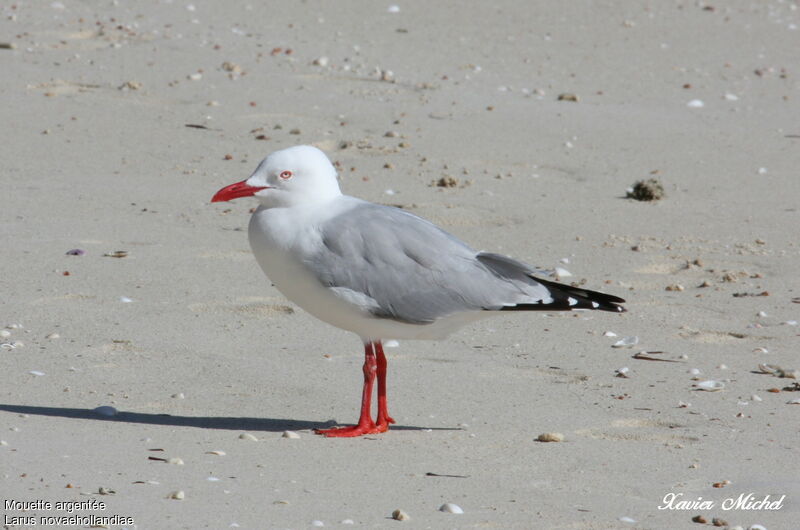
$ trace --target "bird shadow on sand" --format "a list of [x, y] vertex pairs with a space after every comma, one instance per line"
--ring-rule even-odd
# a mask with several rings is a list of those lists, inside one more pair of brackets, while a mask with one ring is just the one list
[[[120, 411], [115, 416], [103, 416], [91, 409], [0, 404], [0, 411], [4, 411], [21, 414], [110, 422], [115, 422], [213, 429], [248, 431], [280, 432], [288, 430], [311, 430], [321, 428], [328, 428], [339, 424], [332, 420], [323, 422], [280, 418], [220, 417], [188, 416], [179, 416], [164, 414], [143, 413]], [[403, 426], [392, 426], [390, 430], [461, 430], [460, 428]]]

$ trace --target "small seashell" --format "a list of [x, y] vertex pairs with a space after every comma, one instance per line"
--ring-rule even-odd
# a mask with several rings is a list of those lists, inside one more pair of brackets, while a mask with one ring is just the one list
[[800, 405], [800, 398], [796, 398], [787, 402], [787, 404], [793, 404]]
[[678, 406], [680, 408], [687, 408], [691, 407], [691, 404], [687, 402], [679, 401]]
[[700, 370], [696, 368], [692, 368], [687, 372], [691, 375], [696, 376], [700, 374], [701, 372]]
[[775, 374], [779, 371], [781, 371], [780, 367], [768, 364], [760, 364], [759, 363], [758, 368], [761, 373], [768, 374]]
[[614, 332], [612, 331], [608, 331], [604, 332], [603, 336], [608, 337], [615, 337], [619, 336]]
[[300, 435], [296, 432], [287, 430], [283, 432], [282, 437], [284, 438], [295, 439], [299, 439]]
[[112, 252], [106, 253], [102, 256], [107, 257], [120, 258], [124, 258], [128, 256], [128, 251], [122, 250], [118, 250]]
[[59, 334], [54, 332], [54, 333], [47, 334], [45, 338], [51, 340], [60, 338], [60, 336]]
[[409, 515], [401, 509], [397, 509], [392, 512], [392, 519], [400, 521], [405, 521], [410, 519]]
[[612, 347], [615, 348], [631, 347], [639, 343], [639, 336], [626, 336], [613, 344]]
[[755, 402], [760, 402], [764, 400], [759, 396], [755, 394], [754, 393], [751, 397], [751, 400]]
[[202, 74], [198, 72], [197, 72], [187, 76], [187, 79], [193, 81], [198, 81], [202, 79]]
[[4, 330], [0, 330], [0, 338], [6, 338], [11, 336], [11, 332], [7, 330], [3, 329]]
[[205, 453], [208, 454], [219, 456], [224, 456], [227, 454], [223, 451], [217, 450], [212, 450], [214, 451], [209, 451]]
[[782, 325], [796, 326], [798, 325], [798, 321], [796, 320], [789, 320], [787, 321], [781, 322]]
[[210, 476], [206, 478], [207, 481], [214, 482], [220, 481], [220, 479], [218, 477]]
[[624, 378], [628, 378], [628, 372], [630, 371], [629, 367], [626, 366], [616, 370], [616, 377]]
[[129, 303], [133, 302], [133, 299], [130, 298], [125, 296], [121, 296], [119, 299], [120, 302], [125, 303]]
[[169, 464], [178, 465], [184, 465], [184, 461], [180, 458], [178, 457], [173, 457], [168, 459], [165, 461]]
[[169, 494], [167, 498], [175, 500], [182, 500], [185, 498], [185, 494], [183, 490], [177, 490], [179, 491], [174, 491]]
[[731, 93], [726, 93], [723, 98], [729, 101], [736, 101], [740, 98], [736, 95]]
[[754, 353], [768, 353], [768, 349], [763, 347], [758, 347], [753, 350]]
[[92, 410], [100, 416], [107, 417], [112, 417], [118, 415], [118, 410], [111, 406], [99, 406]]
[[632, 524], [635, 524], [637, 521], [634, 519], [630, 517], [626, 516], [623, 516], [618, 519], [621, 522]]
[[355, 523], [353, 519], [345, 519], [340, 522], [340, 523], [344, 525], [354, 525]]
[[464, 514], [463, 509], [459, 506], [455, 504], [451, 503], [446, 503], [439, 507], [439, 511], [447, 513], [456, 514]]
[[764, 311], [759, 311], [757, 314], [757, 316], [763, 318], [763, 317], [767, 317], [769, 315]]
[[754, 524], [749, 527], [748, 530], [767, 530], [767, 528], [762, 525], [758, 524]]
[[392, 348], [399, 347], [400, 343], [397, 340], [391, 339], [383, 342], [383, 346], [387, 348]]
[[171, 398], [178, 399], [185, 399], [185, 394], [181, 392], [180, 393], [176, 393], [171, 395]]
[[701, 108], [705, 106], [704, 102], [702, 100], [696, 99], [692, 99], [694, 100], [690, 100], [687, 104], [688, 107], [693, 108]]
[[24, 327], [20, 324], [16, 323], [13, 323], [6, 326], [6, 329], [21, 329]]
[[535, 439], [540, 442], [563, 442], [565, 438], [563, 434], [556, 432], [549, 433], [542, 433]]
[[258, 441], [257, 437], [249, 433], [246, 433], [246, 432], [239, 435], [239, 439], [249, 441]]
[[33, 370], [29, 371], [29, 374], [36, 376], [44, 376], [45, 374], [44, 372], [36, 370]]
[[713, 392], [722, 390], [726, 386], [720, 381], [710, 380], [706, 380], [697, 383], [693, 386], [702, 391], [706, 391]]

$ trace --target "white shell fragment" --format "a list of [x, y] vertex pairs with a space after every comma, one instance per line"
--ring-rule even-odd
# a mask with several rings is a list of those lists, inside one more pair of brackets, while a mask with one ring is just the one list
[[249, 441], [258, 441], [257, 437], [249, 433], [243, 433], [239, 435], [239, 439]]
[[555, 270], [555, 276], [558, 278], [564, 278], [573, 276], [571, 272], [570, 272], [564, 268], [560, 267], [556, 267]]
[[631, 347], [639, 343], [639, 336], [626, 336], [613, 344], [612, 347], [615, 348]]
[[179, 457], [172, 457], [166, 460], [168, 464], [177, 465], [184, 465], [184, 461]]
[[219, 456], [224, 456], [227, 454], [223, 451], [219, 450], [212, 450], [214, 451], [209, 451], [205, 453], [208, 454]]
[[621, 522], [632, 524], [635, 524], [637, 521], [634, 519], [630, 517], [626, 516], [623, 516], [618, 519]]
[[118, 410], [111, 406], [99, 406], [92, 410], [98, 415], [105, 417], [112, 417], [118, 415]]
[[694, 385], [698, 390], [711, 392], [723, 390], [725, 386], [721, 381], [710, 380], [706, 380], [697, 383]]
[[694, 100], [690, 100], [687, 104], [688, 107], [693, 108], [701, 108], [705, 106], [704, 102], [702, 100], [696, 99], [692, 99]]
[[33, 370], [29, 371], [29, 374], [36, 376], [44, 376], [45, 374], [44, 372], [36, 370]]
[[174, 491], [169, 494], [168, 497], [169, 499], [178, 500], [183, 500], [185, 497], [185, 492], [181, 490], [177, 490], [179, 491]]
[[3, 329], [4, 330], [0, 330], [0, 338], [6, 338], [11, 336], [11, 332], [7, 330]]
[[800, 405], [800, 398], [796, 398], [787, 402], [787, 404], [791, 404]]
[[602, 335], [605, 337], [616, 337], [618, 336], [615, 332], [611, 331], [607, 331]]
[[399, 521], [405, 521], [410, 519], [409, 515], [401, 509], [397, 509], [392, 512], [392, 519]]
[[447, 513], [456, 514], [464, 514], [463, 509], [459, 506], [455, 504], [451, 503], [444, 503], [439, 509], [439, 511]]
[[283, 432], [282, 437], [284, 438], [295, 439], [299, 439], [300, 435], [297, 433], [293, 431], [288, 431], [288, 430]]
[[616, 377], [624, 378], [628, 378], [629, 376], [628, 374], [630, 370], [629, 367], [625, 366], [620, 368], [616, 370]]

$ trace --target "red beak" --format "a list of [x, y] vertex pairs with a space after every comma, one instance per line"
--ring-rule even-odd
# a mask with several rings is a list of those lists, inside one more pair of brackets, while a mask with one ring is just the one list
[[259, 191], [268, 188], [266, 187], [256, 187], [247, 185], [246, 180], [232, 184], [221, 189], [212, 197], [211, 201], [212, 203], [217, 202], [229, 201], [238, 198], [252, 196]]

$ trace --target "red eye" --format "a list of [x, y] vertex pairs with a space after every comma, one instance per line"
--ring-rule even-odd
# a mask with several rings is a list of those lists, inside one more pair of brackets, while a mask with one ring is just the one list
[[286, 170], [280, 173], [280, 178], [286, 180], [290, 179], [293, 175], [294, 174], [290, 171]]

